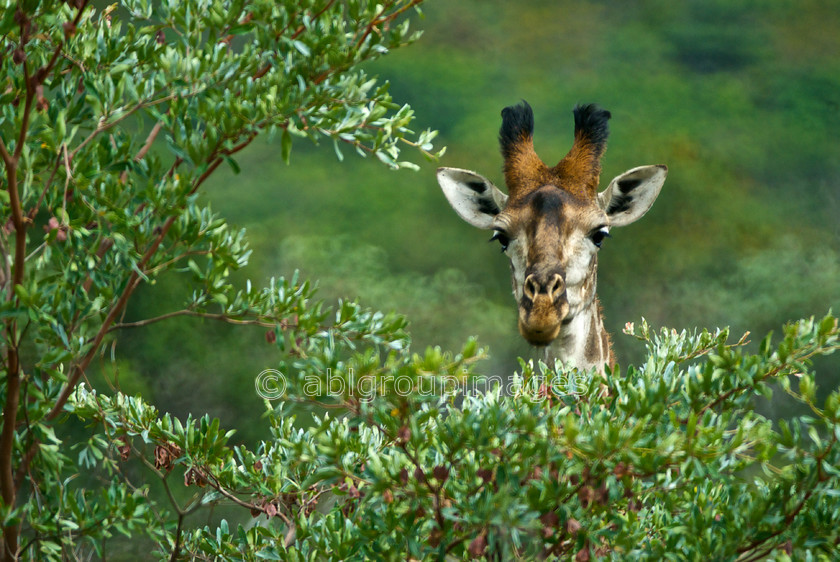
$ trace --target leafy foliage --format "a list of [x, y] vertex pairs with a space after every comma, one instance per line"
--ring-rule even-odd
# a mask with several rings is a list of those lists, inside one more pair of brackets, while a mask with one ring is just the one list
[[[157, 2], [130, 0], [98, 11], [86, 2], [4, 3], [0, 18], [0, 157], [3, 163], [0, 280], [3, 421], [0, 436], [0, 516], [5, 560], [109, 556], [120, 536], [152, 542], [159, 558], [285, 559], [508, 558], [552, 557], [661, 559], [700, 555], [739, 560], [837, 557], [840, 393], [819, 399], [811, 359], [837, 350], [840, 330], [834, 316], [789, 324], [779, 344], [767, 339], [750, 354], [725, 331], [690, 333], [627, 327], [649, 346], [646, 362], [603, 380], [562, 367], [524, 362], [512, 384], [476, 374], [484, 352], [472, 338], [455, 355], [430, 346], [423, 354], [412, 351], [405, 318], [344, 299], [331, 308], [317, 298], [313, 284], [294, 274], [259, 287], [231, 279], [250, 258], [248, 239], [198, 197], [218, 169], [241, 172], [236, 158], [263, 132], [278, 138], [280, 159], [290, 162], [295, 139], [331, 140], [341, 159], [345, 147], [395, 168], [415, 166], [400, 159], [403, 144], [431, 157], [433, 132], [412, 133], [412, 109], [394, 104], [387, 91], [358, 67], [413, 40], [405, 16], [420, 0], [368, 2], [362, 0]], [[84, 381], [95, 359], [108, 355], [122, 335], [177, 316], [260, 326], [278, 354], [275, 368], [262, 372], [253, 391], [265, 397], [270, 438], [246, 447], [217, 418], [163, 414], [145, 397], [92, 388]], [[175, 276], [188, 288], [179, 307], [135, 320], [124, 314], [141, 285], [152, 295]], [[781, 390], [803, 404], [808, 413], [775, 425], [753, 410], [756, 399]], [[190, 516], [224, 508], [227, 517], [196, 525]], [[446, 294], [443, 283], [430, 287], [428, 295]]]
[[[390, 559], [439, 557], [505, 559], [561, 556], [584, 560], [599, 556], [647, 560], [680, 559], [700, 554], [723, 560], [834, 559], [838, 553], [840, 462], [840, 390], [818, 403], [811, 358], [840, 349], [840, 328], [835, 317], [789, 324], [780, 343], [765, 339], [758, 354], [743, 353], [744, 339], [729, 344], [727, 331], [693, 333], [627, 327], [649, 346], [647, 364], [608, 378], [525, 363], [513, 386], [486, 388], [479, 377], [464, 377], [476, 356], [472, 344], [455, 358], [431, 349], [423, 356], [393, 352], [380, 367], [379, 354], [361, 353], [333, 366], [346, 391], [329, 396], [342, 415], [317, 416], [306, 430], [297, 427], [285, 401], [267, 409], [273, 438], [252, 449], [225, 446], [229, 434], [208, 418], [181, 423], [157, 412], [138, 397], [104, 396], [79, 386], [71, 401], [76, 413], [106, 426], [107, 439], [142, 457], [155, 445], [162, 479], [171, 471], [199, 490], [185, 511], [225, 498], [251, 510], [257, 525], [194, 529], [184, 533], [183, 547], [194, 555], [252, 559]], [[809, 413], [778, 425], [753, 411], [755, 396], [767, 396], [782, 390], [810, 409]], [[290, 378], [286, 398], [312, 400], [313, 394]], [[323, 373], [323, 360], [312, 355], [295, 366]], [[103, 463], [117, 463], [115, 447], [102, 449]], [[170, 534], [160, 542], [163, 553], [173, 548]]]
[[[0, 75], [0, 155], [3, 161], [0, 308], [3, 324], [3, 428], [0, 443], [0, 476], [5, 556], [39, 552], [44, 556], [67, 556], [82, 537], [98, 548], [115, 530], [127, 533], [149, 527], [141, 493], [110, 480], [104, 495], [72, 484], [71, 476], [99, 458], [108, 443], [96, 433], [74, 463], [56, 430], [71, 396], [93, 360], [112, 342], [116, 331], [175, 316], [196, 316], [281, 329], [294, 313], [296, 329], [309, 334], [323, 331], [327, 314], [317, 306], [303, 314], [309, 284], [235, 288], [229, 274], [247, 263], [249, 248], [243, 232], [231, 228], [197, 197], [206, 179], [224, 163], [239, 172], [235, 156], [262, 132], [280, 137], [280, 155], [289, 162], [294, 138], [329, 139], [375, 157], [394, 168], [415, 166], [399, 159], [400, 144], [411, 145], [430, 157], [432, 131], [415, 135], [408, 127], [414, 116], [409, 107], [395, 105], [384, 86], [356, 68], [415, 39], [403, 14], [420, 1], [360, 2], [209, 1], [182, 3], [130, 0], [98, 10], [84, 0], [77, 2], [1, 3], [0, 33], [4, 55]], [[135, 322], [123, 322], [125, 307], [140, 284], [153, 284], [165, 272], [181, 272], [193, 288], [182, 308]], [[356, 337], [363, 314], [352, 308], [346, 338]]]

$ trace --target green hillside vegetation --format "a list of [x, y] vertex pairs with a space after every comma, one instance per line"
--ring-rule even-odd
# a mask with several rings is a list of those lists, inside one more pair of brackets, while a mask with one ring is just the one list
[[[470, 335], [489, 346], [491, 358], [483, 368], [494, 375], [517, 370], [516, 356], [539, 356], [517, 334], [506, 259], [485, 241], [488, 235], [464, 225], [449, 208], [433, 177], [438, 164], [477, 170], [502, 185], [497, 138], [501, 108], [525, 98], [536, 110], [536, 149], [548, 160], [561, 158], [572, 144], [571, 108], [577, 103], [596, 102], [612, 111], [610, 143], [603, 164], [602, 183], [636, 164], [666, 163], [671, 171], [661, 195], [646, 219], [613, 235], [600, 253], [599, 294], [621, 364], [639, 362], [644, 350], [620, 332], [625, 323], [644, 317], [654, 325], [696, 327], [730, 326], [737, 332], [765, 333], [792, 319], [840, 307], [840, 146], [836, 139], [840, 116], [840, 11], [835, 3], [778, 1], [757, 3], [705, 2], [508, 2], [491, 0], [432, 3], [424, 8], [423, 40], [367, 66], [368, 72], [389, 81], [393, 99], [410, 104], [417, 114], [416, 129], [439, 129], [437, 144], [448, 149], [439, 162], [418, 161], [420, 172], [389, 171], [374, 159], [359, 160], [351, 146], [338, 147], [345, 157], [341, 162], [329, 142], [316, 147], [304, 140], [293, 143], [290, 167], [281, 161], [279, 141], [257, 142], [239, 157], [240, 174], [225, 169], [212, 179], [207, 193], [214, 209], [247, 230], [254, 250], [249, 267], [238, 275], [260, 281], [299, 269], [305, 278], [318, 279], [324, 299], [356, 298], [373, 307], [407, 314], [415, 350], [435, 343], [451, 349]], [[179, 411], [171, 390], [185, 384], [199, 389], [189, 398], [195, 412], [207, 407], [230, 420], [249, 415], [251, 397], [224, 393], [232, 384], [244, 385], [271, 362], [260, 330], [228, 347], [205, 345], [229, 337], [225, 328], [184, 320], [130, 337], [119, 346], [155, 391], [155, 398]], [[171, 362], [169, 341], [178, 333], [180, 361]], [[167, 303], [143, 301], [134, 306], [165, 312]], [[205, 373], [225, 371], [224, 384]]]

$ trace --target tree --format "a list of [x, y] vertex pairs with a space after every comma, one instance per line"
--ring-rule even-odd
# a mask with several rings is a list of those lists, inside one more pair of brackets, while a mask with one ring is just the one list
[[[0, 234], [3, 423], [0, 435], [0, 484], [4, 558], [58, 559], [105, 554], [117, 535], [150, 538], [159, 558], [241, 559], [568, 558], [698, 558], [741, 560], [836, 557], [839, 547], [840, 391], [818, 395], [812, 360], [840, 347], [838, 320], [832, 316], [790, 324], [776, 345], [768, 336], [752, 354], [723, 331], [692, 333], [627, 326], [649, 349], [646, 363], [606, 377], [526, 361], [511, 383], [481, 379], [475, 366], [484, 353], [470, 340], [455, 355], [436, 348], [413, 354], [404, 319], [343, 301], [331, 309], [316, 299], [312, 283], [298, 278], [272, 280], [266, 288], [236, 287], [229, 276], [248, 261], [247, 239], [196, 197], [208, 177], [224, 163], [237, 170], [236, 155], [262, 132], [279, 137], [280, 156], [289, 161], [293, 138], [328, 139], [399, 168], [402, 143], [429, 155], [433, 133], [411, 133], [411, 109], [399, 106], [357, 66], [412, 40], [404, 15], [420, 1], [151, 2], [134, 0], [98, 12], [83, 1], [3, 3], [0, 144], [4, 228]], [[230, 444], [231, 432], [207, 416], [182, 420], [159, 411], [143, 397], [91, 388], [83, 380], [91, 362], [128, 326], [150, 325], [177, 315], [264, 327], [278, 349], [277, 368], [260, 373], [255, 390], [265, 399], [270, 438], [250, 448]], [[128, 321], [122, 315], [136, 289], [168, 272], [184, 277], [185, 306], [159, 317]], [[781, 390], [806, 406], [807, 413], [776, 425], [753, 410], [756, 398]], [[195, 527], [187, 515], [223, 504], [238, 509], [232, 519]], [[320, 408], [311, 422], [294, 421], [296, 403]], [[144, 465], [140, 475], [126, 468], [131, 461]]]
[[[119, 436], [104, 427], [91, 435], [91, 458], [84, 447], [75, 461], [56, 431], [75, 408], [71, 399], [91, 362], [117, 334], [126, 305], [138, 287], [171, 270], [191, 276], [192, 290], [183, 309], [171, 314], [209, 317], [233, 323], [286, 326], [290, 314], [308, 298], [307, 286], [279, 282], [270, 288], [235, 290], [228, 276], [247, 262], [248, 248], [244, 233], [235, 231], [196, 198], [206, 179], [223, 163], [238, 171], [235, 156], [261, 133], [279, 137], [279, 155], [289, 162], [293, 138], [332, 139], [338, 154], [343, 144], [396, 168], [413, 166], [399, 159], [399, 144], [406, 143], [428, 154], [433, 132], [416, 135], [407, 128], [414, 117], [409, 107], [394, 104], [384, 86], [357, 67], [413, 40], [405, 14], [419, 5], [421, 0], [359, 1], [214, 1], [167, 3], [131, 0], [98, 11], [86, 0], [63, 2], [5, 2], [1, 3], [2, 73], [0, 80], [0, 146], [4, 229], [0, 235], [0, 313], [3, 325], [3, 422], [0, 437], [0, 481], [5, 558], [38, 552], [56, 557], [87, 537], [94, 545], [115, 530], [137, 529], [145, 517], [124, 512], [135, 494], [115, 480], [107, 495], [73, 486], [66, 478], [96, 463]], [[317, 310], [308, 316], [298, 312], [294, 330], [314, 331], [327, 317]], [[374, 320], [355, 326], [362, 331]]]

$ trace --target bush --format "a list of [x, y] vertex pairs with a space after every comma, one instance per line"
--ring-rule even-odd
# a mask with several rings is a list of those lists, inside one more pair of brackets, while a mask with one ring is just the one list
[[[398, 323], [387, 327], [368, 314], [346, 305], [337, 314], [336, 327], [320, 335], [296, 328], [297, 359], [261, 382], [264, 396], [284, 399], [266, 409], [274, 437], [251, 450], [226, 445], [229, 434], [207, 417], [178, 422], [135, 397], [99, 395], [82, 386], [71, 397], [73, 412], [108, 430], [87, 456], [106, 466], [119, 466], [119, 454], [154, 458], [158, 475], [165, 482], [170, 473], [197, 492], [179, 514], [225, 498], [251, 511], [256, 524], [211, 527], [157, 535], [162, 556], [181, 547], [192, 556], [240, 559], [383, 559], [476, 558], [499, 559], [559, 557], [587, 560], [598, 556], [642, 560], [684, 559], [747, 560], [836, 559], [840, 537], [840, 447], [840, 390], [818, 403], [811, 359], [840, 349], [840, 326], [833, 316], [789, 324], [777, 345], [766, 338], [755, 355], [742, 352], [746, 337], [730, 344], [727, 331], [689, 333], [627, 326], [649, 348], [645, 365], [606, 377], [523, 362], [521, 375], [506, 386], [468, 375], [477, 356], [473, 342], [455, 357], [430, 348], [423, 357], [404, 351]], [[756, 398], [782, 391], [808, 407], [807, 414], [775, 424], [752, 410]], [[333, 412], [315, 418], [308, 429], [298, 429], [288, 408], [293, 401], [316, 402]], [[377, 341], [377, 346], [336, 357], [357, 339]]]

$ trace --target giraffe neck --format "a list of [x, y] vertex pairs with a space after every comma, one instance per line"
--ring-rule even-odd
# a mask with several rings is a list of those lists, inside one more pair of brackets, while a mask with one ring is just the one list
[[565, 364], [583, 370], [595, 368], [603, 375], [605, 366], [614, 364], [609, 334], [604, 327], [599, 300], [593, 297], [589, 303], [572, 316], [570, 321], [564, 323], [559, 335], [546, 349], [546, 363], [552, 366], [556, 358]]

